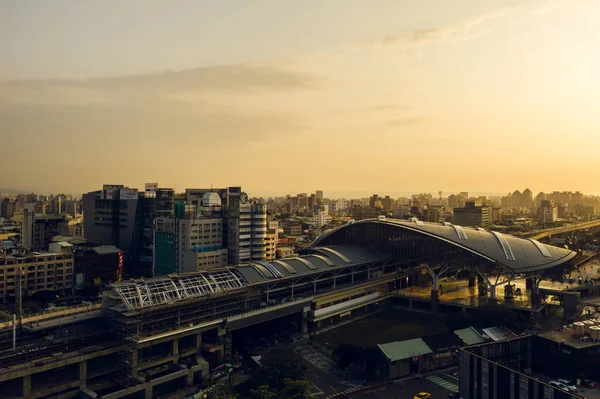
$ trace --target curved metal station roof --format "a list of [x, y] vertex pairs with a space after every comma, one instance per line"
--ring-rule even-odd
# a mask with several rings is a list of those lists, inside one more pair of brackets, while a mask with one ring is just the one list
[[352, 225], [365, 224], [378, 224], [389, 225], [435, 238], [449, 243], [502, 266], [516, 273], [532, 272], [551, 268], [565, 263], [575, 257], [576, 253], [570, 250], [540, 243], [534, 240], [519, 238], [493, 231], [489, 231], [482, 228], [464, 227], [447, 223], [428, 223], [413, 219], [409, 221], [394, 219], [368, 219], [350, 223], [327, 232], [315, 240], [314, 245], [324, 245], [326, 238]]
[[181, 274], [173, 274], [145, 279], [128, 280], [110, 285], [109, 296], [114, 300], [120, 300], [120, 308], [132, 310], [167, 304], [182, 300], [203, 297], [238, 289], [251, 285], [264, 283], [268, 281], [316, 274], [333, 269], [349, 267], [386, 260], [389, 256], [361, 247], [341, 246], [333, 246], [325, 248], [311, 248], [311, 254], [268, 262], [261, 261], [242, 264], [230, 268], [210, 270]]

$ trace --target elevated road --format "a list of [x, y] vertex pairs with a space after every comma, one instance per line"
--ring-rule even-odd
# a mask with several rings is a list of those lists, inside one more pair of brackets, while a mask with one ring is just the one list
[[553, 228], [544, 230], [540, 230], [532, 232], [522, 234], [521, 237], [531, 239], [538, 240], [554, 235], [566, 233], [576, 231], [583, 230], [596, 227], [600, 227], [600, 219], [588, 222], [573, 224], [557, 228]]

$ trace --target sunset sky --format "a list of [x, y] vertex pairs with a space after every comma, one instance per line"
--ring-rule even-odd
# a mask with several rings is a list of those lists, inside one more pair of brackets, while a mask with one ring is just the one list
[[600, 1], [592, 0], [312, 0], [128, 1], [0, 0], [0, 187], [39, 191], [77, 193], [99, 189], [104, 182], [142, 188], [145, 181], [175, 188], [242, 185], [251, 194], [266, 195], [322, 189], [329, 193], [454, 192], [460, 191], [501, 193], [529, 187], [534, 191], [577, 190], [600, 195]]

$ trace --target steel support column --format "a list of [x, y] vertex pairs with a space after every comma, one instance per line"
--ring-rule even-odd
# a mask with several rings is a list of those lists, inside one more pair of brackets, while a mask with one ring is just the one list
[[431, 300], [432, 306], [432, 310], [435, 314], [439, 309], [439, 278], [445, 274], [450, 268], [450, 265], [446, 265], [442, 266], [440, 271], [436, 274], [432, 267], [429, 266], [429, 264], [423, 264], [426, 269], [432, 280]]

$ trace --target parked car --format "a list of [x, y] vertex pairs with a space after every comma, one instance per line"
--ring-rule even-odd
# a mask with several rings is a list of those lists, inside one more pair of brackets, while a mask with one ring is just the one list
[[577, 388], [575, 384], [571, 381], [566, 379], [558, 379], [557, 381], [563, 384], [567, 387], [569, 391], [574, 393], [577, 392]]
[[592, 389], [596, 387], [596, 383], [594, 381], [587, 379], [583, 379], [581, 383], [582, 386], [589, 389]]
[[556, 381], [550, 381], [549, 384], [550, 385], [568, 392], [572, 392], [571, 391], [568, 386], [560, 382]]
[[431, 394], [427, 392], [421, 392], [417, 394], [416, 394], [413, 399], [431, 399]]

